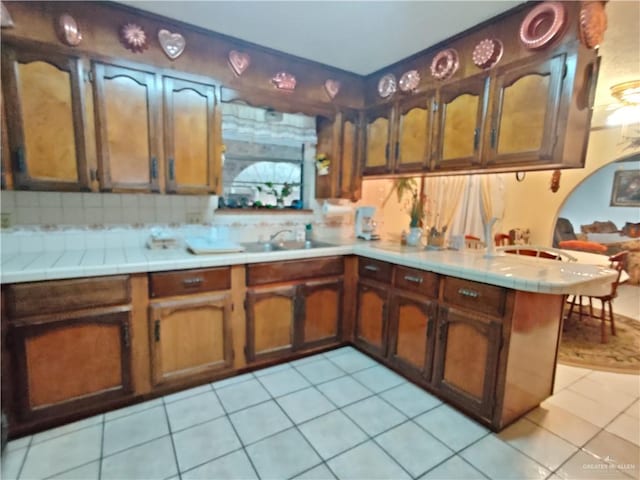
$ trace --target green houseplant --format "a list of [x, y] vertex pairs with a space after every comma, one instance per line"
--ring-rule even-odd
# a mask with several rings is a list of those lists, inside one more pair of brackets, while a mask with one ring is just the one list
[[276, 204], [277, 208], [284, 208], [284, 199], [292, 193], [294, 184], [290, 184], [285, 182], [280, 189], [276, 188], [273, 182], [265, 182], [265, 186], [257, 186], [257, 190], [262, 193], [266, 193], [274, 195], [276, 198]]

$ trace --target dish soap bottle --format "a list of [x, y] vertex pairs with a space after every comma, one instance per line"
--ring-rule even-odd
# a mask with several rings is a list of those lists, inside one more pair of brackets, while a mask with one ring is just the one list
[[312, 225], [311, 223], [305, 225], [305, 241], [311, 241], [313, 240], [313, 236]]

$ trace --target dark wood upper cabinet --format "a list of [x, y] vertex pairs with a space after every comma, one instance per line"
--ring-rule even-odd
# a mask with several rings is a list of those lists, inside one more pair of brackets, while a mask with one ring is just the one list
[[497, 72], [492, 97], [492, 116], [486, 151], [487, 164], [499, 166], [522, 163], [550, 163], [557, 159], [555, 151], [558, 138], [564, 135], [566, 125], [559, 121], [561, 99], [566, 55], [562, 53], [549, 58], [539, 58], [517, 65], [507, 66]]
[[215, 144], [222, 139], [216, 138], [215, 117], [216, 101], [214, 85], [206, 85], [171, 77], [163, 77], [164, 108], [165, 174], [167, 192], [178, 193], [207, 193], [214, 192], [216, 186], [215, 169]]
[[481, 158], [484, 118], [486, 110], [488, 79], [486, 73], [444, 85], [438, 90], [436, 120], [436, 135], [435, 162], [434, 166], [436, 170], [450, 170], [479, 167]]
[[435, 102], [434, 95], [430, 94], [411, 97], [398, 103], [397, 110], [397, 129], [394, 153], [394, 170], [400, 173], [409, 172], [420, 172], [428, 168], [431, 160], [431, 145], [433, 119], [432, 112]]
[[20, 189], [49, 190], [89, 190], [90, 186], [86, 155], [83, 70], [79, 58], [57, 54], [35, 51], [3, 45], [2, 58], [3, 95], [7, 114], [7, 130], [14, 187]]
[[392, 105], [385, 105], [370, 109], [365, 112], [364, 131], [365, 143], [363, 165], [363, 174], [381, 174], [390, 173], [392, 169], [394, 152], [391, 144], [392, 140], [392, 125], [394, 117], [394, 109]]
[[159, 131], [158, 84], [155, 73], [99, 63], [93, 63], [94, 97], [98, 151], [99, 178], [102, 191], [151, 191], [156, 192], [160, 190]]

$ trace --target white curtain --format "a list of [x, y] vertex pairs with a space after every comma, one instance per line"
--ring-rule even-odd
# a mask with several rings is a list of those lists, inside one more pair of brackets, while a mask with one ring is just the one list
[[466, 176], [446, 176], [442, 177], [428, 177], [424, 179], [423, 188], [423, 193], [427, 202], [427, 212], [425, 222], [428, 228], [434, 227], [440, 232], [444, 226], [449, 231], [451, 227], [454, 216], [461, 204], [467, 180]]
[[276, 112], [271, 112], [264, 109], [241, 104], [229, 103], [221, 103], [223, 119], [222, 126], [223, 140], [233, 140], [254, 143], [289, 146], [299, 146], [303, 144], [316, 144], [317, 140], [315, 118], [299, 114], [291, 114]]
[[[474, 175], [466, 176], [467, 180], [460, 205], [460, 207], [454, 216], [451, 229], [451, 235], [472, 235], [487, 241], [493, 242], [493, 239], [484, 239], [484, 223], [493, 216], [502, 219], [504, 212], [504, 192], [505, 188], [504, 177], [499, 174], [489, 174], [485, 175]], [[500, 229], [500, 220], [494, 227], [494, 233]]]

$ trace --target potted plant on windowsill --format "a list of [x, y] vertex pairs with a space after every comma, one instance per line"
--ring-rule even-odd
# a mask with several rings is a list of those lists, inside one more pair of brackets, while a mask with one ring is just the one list
[[402, 202], [406, 194], [410, 194], [410, 199], [405, 202], [405, 208], [410, 217], [409, 234], [407, 237], [407, 245], [417, 246], [422, 235], [423, 220], [426, 214], [426, 198], [420, 194], [416, 180], [413, 178], [399, 178], [394, 181], [394, 185], [382, 204], [384, 206], [395, 191], [399, 203]]
[[289, 196], [292, 192], [295, 185], [285, 182], [280, 189], [276, 188], [273, 182], [265, 182], [265, 186], [257, 186], [257, 190], [261, 193], [266, 193], [274, 195], [276, 198], [276, 208], [284, 208], [284, 199]]

